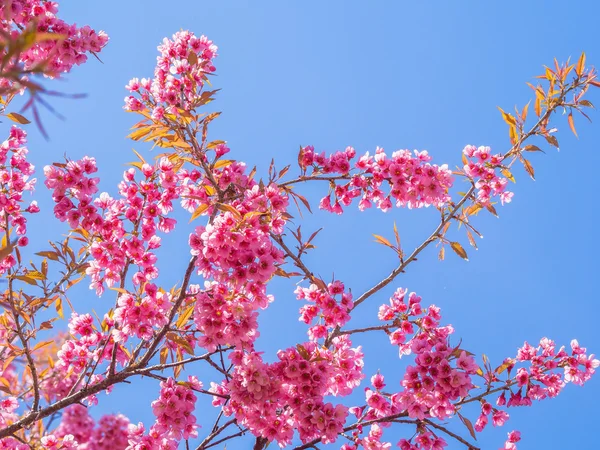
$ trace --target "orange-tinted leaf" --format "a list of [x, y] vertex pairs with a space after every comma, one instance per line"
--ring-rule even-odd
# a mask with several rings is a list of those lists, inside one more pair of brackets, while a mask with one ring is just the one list
[[27, 118], [18, 113], [13, 112], [8, 114], [7, 113], [6, 117], [13, 121], [18, 123], [21, 124], [27, 124], [31, 123]]
[[219, 160], [214, 164], [213, 169], [219, 169], [225, 167], [226, 167], [234, 162], [235, 161], [229, 160]]
[[37, 282], [35, 278], [32, 278], [25, 275], [18, 275], [14, 276], [14, 280], [15, 279], [26, 282], [27, 283], [34, 286], [37, 286]]
[[523, 150], [529, 152], [540, 152], [545, 153], [540, 148], [535, 145], [526, 145]]
[[496, 374], [500, 374], [504, 372], [511, 364], [509, 363], [503, 363], [495, 369]]
[[57, 297], [55, 304], [55, 306], [57, 313], [61, 319], [64, 319], [63, 307], [62, 306], [62, 301], [60, 297]]
[[498, 108], [500, 111], [505, 122], [511, 127], [517, 126], [516, 125], [516, 119], [510, 114], [503, 111], [502, 108], [498, 107]]
[[0, 249], [0, 260], [1, 260], [8, 256], [12, 252], [16, 245], [17, 244], [17, 240], [13, 240], [13, 242], [12, 242]]
[[251, 211], [243, 215], [243, 220], [246, 221], [253, 219], [253, 218], [262, 216], [267, 214], [267, 213], [256, 211]]
[[490, 203], [485, 206], [487, 210], [491, 213], [496, 217], [498, 217], [498, 215], [496, 210], [492, 204]]
[[574, 121], [572, 112], [570, 112], [568, 116], [568, 122], [572, 132], [573, 132], [576, 137], [578, 137], [574, 124]]
[[528, 112], [528, 110], [530, 102], [528, 102], [524, 107], [521, 114], [521, 118], [524, 122], [526, 120]]
[[26, 275], [32, 279], [43, 280], [46, 278], [43, 273], [34, 270], [32, 271], [28, 271]]
[[209, 208], [209, 204], [200, 204], [202, 205], [198, 206], [192, 214], [190, 219], [190, 223], [191, 222], [201, 215]]
[[237, 220], [241, 220], [242, 218], [241, 214], [239, 211], [229, 204], [217, 203], [216, 206], [219, 210], [226, 212], [230, 212]]
[[557, 139], [555, 136], [549, 135], [545, 137], [548, 143], [552, 145], [558, 149], [559, 148], [559, 144]]
[[534, 104], [534, 109], [537, 116], [538, 117], [542, 116], [541, 115], [541, 100], [540, 98], [536, 98]]
[[575, 71], [578, 76], [581, 76], [583, 73], [585, 66], [586, 55], [583, 51], [577, 63]]
[[34, 351], [54, 343], [55, 342], [54, 339], [39, 343], [31, 350]]
[[502, 175], [514, 183], [517, 181], [515, 179], [511, 172], [507, 169], [501, 169], [501, 171]]
[[152, 130], [151, 126], [143, 125], [128, 135], [127, 138], [129, 138], [133, 140], [138, 140], [150, 133]]
[[165, 335], [166, 339], [167, 339], [175, 343], [181, 348], [188, 353], [192, 355], [193, 355], [193, 348], [189, 342], [184, 338], [175, 333], [171, 332], [170, 332]]
[[457, 413], [459, 417], [468, 430], [471, 436], [476, 440], [476, 436], [474, 428], [470, 420], [459, 413]]
[[469, 206], [466, 210], [467, 215], [477, 215], [478, 213], [482, 208], [480, 204], [479, 203], [475, 203], [475, 204]]
[[536, 179], [534, 177], [535, 173], [533, 167], [529, 161], [525, 159], [523, 159], [523, 162], [525, 169], [532, 179]]
[[310, 354], [303, 345], [299, 344], [298, 343], [296, 347], [299, 354], [302, 358], [308, 361], [310, 360]]
[[146, 163], [145, 159], [143, 158], [141, 154], [140, 154], [134, 149], [132, 149], [132, 150], [137, 157], [139, 158], [142, 163]]
[[192, 305], [182, 313], [179, 317], [176, 323], [176, 328], [177, 328], [181, 329], [187, 322], [192, 315], [194, 311], [194, 305]]
[[163, 365], [166, 363], [169, 349], [167, 348], [169, 347], [163, 347], [160, 352], [160, 364]]
[[198, 58], [197, 54], [193, 51], [191, 50], [188, 55], [187, 58], [188, 61], [190, 65], [194, 66], [195, 65], [198, 63]]
[[467, 261], [468, 261], [468, 256], [466, 252], [459, 242], [451, 242], [450, 244], [452, 249], [453, 249], [456, 254]]
[[129, 290], [128, 292], [126, 289], [115, 287], [110, 287], [108, 288], [119, 293], [124, 294], [129, 294]]
[[467, 231], [467, 235], [470, 245], [476, 249], [478, 248], [474, 239], [471, 232], [468, 229]]
[[381, 244], [389, 247], [393, 247], [391, 243], [385, 238], [382, 236], [373, 234], [375, 241]]

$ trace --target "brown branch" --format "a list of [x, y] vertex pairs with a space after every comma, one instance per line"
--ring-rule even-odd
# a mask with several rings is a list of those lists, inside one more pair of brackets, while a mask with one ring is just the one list
[[272, 239], [285, 251], [286, 255], [292, 259], [297, 267], [303, 271], [305, 275], [306, 279], [312, 282], [315, 277], [314, 275], [302, 261], [300, 257], [295, 255], [293, 251], [287, 246], [283, 240], [282, 236], [271, 233]]
[[189, 283], [197, 258], [197, 256], [193, 256], [190, 261], [186, 270], [178, 298], [174, 303], [169, 313], [167, 322], [154, 338], [148, 349], [139, 362], [134, 364], [132, 368], [134, 369], [143, 368], [150, 360], [153, 356], [155, 351], [168, 330], [172, 322], [175, 317], [180, 306], [187, 295], [187, 290]]
[[391, 324], [387, 324], [389, 325], [384, 325], [368, 327], [356, 329], [348, 330], [340, 330], [337, 335], [348, 335], [358, 333], [381, 330], [381, 331], [385, 331], [392, 327], [393, 325]]
[[161, 371], [165, 369], [175, 367], [202, 360], [210, 360], [210, 356], [214, 354], [232, 349], [234, 347], [228, 347], [224, 349], [218, 349], [213, 352], [202, 355], [191, 357], [184, 360], [179, 361], [171, 363], [160, 364], [143, 368], [136, 370], [136, 373], [143, 374], [147, 372], [156, 371]]
[[452, 432], [443, 426], [439, 425], [428, 419], [424, 419], [423, 422], [430, 426], [439, 430], [450, 436], [459, 442], [465, 445], [470, 450], [480, 450], [480, 448], [473, 445], [455, 433]]
[[[214, 442], [208, 445], [201, 449], [202, 450], [210, 448], [215, 446], [221, 443], [234, 438], [244, 435], [248, 430], [249, 429], [244, 429], [234, 434], [221, 439]], [[198, 450], [198, 449], [199, 448], [195, 449]]]
[[197, 450], [201, 450], [205, 449], [210, 442], [224, 430], [231, 425], [235, 423], [235, 419], [231, 419], [223, 425], [219, 427], [209, 434], [199, 445], [196, 449]]
[[[363, 422], [359, 421], [352, 425], [343, 428], [342, 432], [346, 432], [362, 427], [370, 425], [377, 423], [390, 422], [394, 420], [403, 418], [408, 417], [408, 412], [403, 412], [388, 416], [367, 421]], [[314, 447], [315, 444], [321, 442], [321, 438], [318, 438], [311, 441], [300, 446], [295, 447], [293, 450], [303, 450]], [[412, 421], [407, 420], [406, 423], [417, 423]]]

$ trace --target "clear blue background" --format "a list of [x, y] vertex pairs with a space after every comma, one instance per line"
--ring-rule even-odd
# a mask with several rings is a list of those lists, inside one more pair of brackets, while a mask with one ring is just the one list
[[[66, 20], [106, 30], [112, 40], [101, 54], [103, 64], [93, 60], [51, 87], [64, 92], [89, 94], [85, 100], [51, 100], [66, 120], [43, 115], [52, 139], [48, 143], [29, 125], [32, 156], [41, 182], [36, 195], [49, 217], [49, 193], [41, 186], [43, 166], [67, 154], [74, 159], [86, 154], [97, 157], [104, 190], [114, 193], [125, 162], [133, 160], [132, 147], [148, 156], [148, 147], [124, 139], [136, 117], [121, 111], [126, 84], [131, 77], [152, 76], [158, 42], [182, 28], [206, 35], [220, 47], [214, 86], [222, 89], [211, 109], [225, 112], [211, 127], [211, 138], [228, 140], [233, 157], [257, 166], [263, 175], [273, 156], [280, 167], [295, 162], [299, 145], [313, 144], [319, 150], [334, 151], [352, 144], [360, 154], [381, 145], [389, 151], [404, 148], [428, 149], [438, 163], [460, 165], [460, 152], [465, 144], [488, 145], [501, 152], [509, 146], [507, 131], [496, 106], [509, 110], [517, 103], [521, 108], [533, 95], [526, 84], [556, 57], [561, 61], [586, 51], [590, 63], [600, 64], [600, 45], [596, 35], [598, 8], [594, 2], [507, 1], [503, 2], [364, 2], [331, 0], [326, 2], [175, 1], [61, 2], [60, 15]], [[562, 150], [532, 156], [537, 178], [534, 182], [519, 168], [513, 203], [500, 209], [500, 220], [484, 213], [474, 221], [486, 238], [478, 242], [480, 251], [469, 249], [469, 263], [451, 254], [441, 263], [431, 247], [391, 286], [360, 308], [356, 326], [376, 323], [376, 309], [397, 286], [406, 287], [441, 307], [445, 323], [452, 323], [465, 348], [499, 363], [527, 340], [534, 343], [545, 335], [567, 346], [572, 338], [600, 353], [599, 309], [596, 282], [598, 269], [597, 204], [600, 131], [596, 112], [591, 114], [597, 123], [576, 122], [581, 140], [573, 138], [563, 117], [554, 117]], [[325, 226], [307, 262], [327, 280], [334, 276], [346, 282], [357, 296], [387, 274], [396, 264], [393, 253], [374, 243], [371, 232], [390, 237], [396, 220], [406, 250], [414, 248], [433, 231], [439, 217], [434, 210], [359, 213], [355, 208], [340, 217], [317, 212], [303, 222], [305, 231]], [[559, 397], [528, 408], [510, 409], [511, 421], [501, 429], [487, 428], [477, 445], [486, 450], [501, 447], [509, 430], [518, 429], [524, 434], [519, 449], [595, 449], [600, 382], [596, 377], [585, 388], [569, 385]], [[305, 326], [299, 323], [293, 283], [277, 282], [272, 290], [278, 300], [261, 316], [262, 334], [257, 346], [272, 360], [277, 350], [304, 340]], [[102, 396], [93, 413], [123, 412], [134, 422], [153, 423], [149, 405], [159, 391], [155, 381], [116, 388], [113, 396]], [[365, 347], [367, 377], [381, 369], [391, 390], [397, 388], [404, 366], [383, 334], [358, 340]], [[164, 240], [169, 252], [162, 252], [160, 281], [170, 287], [181, 278], [187, 259], [187, 221], [183, 214], [179, 233]], [[48, 239], [58, 239], [66, 227], [46, 220], [30, 223], [31, 248], [40, 249]], [[81, 310], [105, 311], [113, 305], [111, 294], [99, 299], [83, 288], [72, 299]], [[216, 412], [203, 399], [197, 412], [205, 436]], [[393, 444], [414, 431], [409, 427], [388, 432]], [[227, 444], [230, 450], [250, 448], [250, 440]], [[212, 378], [202, 365], [196, 374], [206, 383]], [[455, 420], [450, 428], [468, 436], [463, 426]], [[317, 189], [306, 187], [304, 192], [318, 200]], [[449, 439], [450, 449], [465, 448]], [[588, 98], [599, 99], [598, 90]]]

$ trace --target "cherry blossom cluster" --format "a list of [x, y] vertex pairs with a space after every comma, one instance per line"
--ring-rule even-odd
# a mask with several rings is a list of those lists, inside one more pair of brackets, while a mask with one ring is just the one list
[[0, 428], [4, 427], [10, 422], [14, 421], [17, 416], [16, 411], [19, 406], [19, 400], [11, 393], [18, 392], [18, 385], [20, 377], [15, 364], [11, 362], [5, 365], [0, 366], [0, 378], [8, 385], [9, 389], [8, 391], [0, 390]]
[[255, 297], [249, 296], [242, 291], [232, 288], [225, 284], [216, 282], [206, 282], [205, 289], [201, 291], [198, 285], [190, 285], [190, 294], [195, 295], [194, 321], [198, 331], [202, 333], [196, 343], [211, 352], [216, 350], [218, 345], [231, 345], [240, 348], [251, 348], [259, 334], [257, 330], [258, 326], [258, 308], [265, 307], [269, 300], [268, 296], [259, 295]]
[[[77, 161], [69, 161], [65, 164], [55, 163], [44, 167], [45, 182], [44, 183], [47, 188], [52, 190], [52, 197], [56, 204], [54, 208], [55, 217], [62, 221], [68, 221], [71, 227], [75, 228], [81, 224], [87, 228], [92, 228], [93, 223], [102, 221], [92, 203], [93, 196], [98, 190], [99, 177], [88, 177], [97, 171], [95, 158], [85, 157]], [[74, 200], [79, 204], [75, 206]]]
[[271, 277], [276, 269], [275, 265], [283, 261], [283, 253], [272, 243], [269, 224], [260, 223], [260, 217], [253, 217], [248, 220], [228, 212], [217, 216], [213, 222], [196, 228], [195, 233], [190, 236], [190, 245], [192, 254], [198, 256], [196, 264], [198, 270], [206, 279], [213, 278], [218, 281], [226, 283], [232, 286], [239, 286], [251, 284], [261, 286], [257, 288], [262, 292], [265, 284]]
[[[192, 255], [198, 256], [196, 263], [198, 271], [207, 280], [213, 279], [226, 285], [243, 295], [234, 295], [233, 299], [244, 302], [250, 301], [257, 306], [262, 308], [266, 307], [271, 298], [266, 295], [266, 282], [271, 279], [277, 268], [283, 261], [283, 253], [273, 243], [270, 233], [281, 234], [286, 221], [285, 215], [289, 200], [276, 185], [270, 185], [262, 189], [255, 183], [250, 184], [247, 178], [242, 180], [248, 183], [248, 188], [242, 191], [242, 196], [231, 204], [233, 209], [218, 214], [210, 224], [197, 227], [194, 233], [190, 235], [189, 241]], [[201, 311], [196, 309], [196, 320], [202, 322]], [[218, 179], [220, 183], [227, 173], [223, 171]]]
[[48, 188], [53, 189], [53, 198], [56, 203], [54, 211], [57, 218], [62, 221], [68, 221], [72, 228], [80, 227], [96, 237], [90, 245], [90, 253], [93, 259], [86, 272], [92, 279], [91, 288], [95, 288], [98, 295], [104, 291], [104, 284], [111, 286], [121, 281], [121, 273], [127, 265], [132, 263], [138, 266], [138, 271], [133, 276], [133, 282], [138, 285], [146, 281], [150, 281], [158, 277], [158, 270], [156, 264], [157, 257], [152, 251], [160, 246], [161, 239], [156, 235], [157, 230], [167, 233], [173, 230], [176, 223], [175, 219], [166, 216], [173, 210], [173, 201], [179, 198], [178, 178], [173, 165], [167, 158], [161, 158], [155, 167], [143, 163], [140, 170], [144, 179], [136, 182], [136, 171], [133, 167], [124, 172], [124, 179], [119, 185], [120, 199], [114, 199], [106, 193], [102, 193], [98, 198], [92, 200], [92, 196], [97, 190], [97, 179], [86, 176], [97, 171], [94, 158], [85, 158], [79, 161], [69, 161], [65, 164], [55, 164], [44, 168], [46, 179], [45, 183]]
[[163, 435], [157, 432], [151, 427], [147, 435], [145, 434], [146, 430], [143, 423], [139, 422], [138, 425], [130, 425], [128, 432], [128, 445], [125, 450], [145, 450], [149, 449], [172, 450], [178, 450], [178, 442]]
[[[14, 232], [18, 236], [17, 245], [22, 247], [28, 245], [28, 239], [25, 235], [27, 230], [27, 219], [24, 213], [36, 213], [40, 211], [36, 201], [32, 201], [28, 206], [23, 207], [23, 192], [28, 191], [33, 191], [36, 180], [30, 178], [34, 171], [34, 166], [27, 161], [27, 136], [25, 131], [13, 125], [8, 138], [0, 146], [0, 229], [4, 235], [9, 236], [11, 228], [14, 228]], [[0, 275], [4, 274], [8, 269], [16, 264], [16, 260], [12, 253], [3, 258], [0, 262]]]
[[[414, 364], [408, 366], [401, 381], [402, 391], [390, 393], [383, 390], [386, 385], [382, 374], [375, 374], [371, 379], [372, 388], [365, 389], [366, 406], [351, 408], [351, 412], [361, 421], [381, 420], [385, 422], [385, 418], [400, 413], [406, 413], [409, 418], [420, 421], [428, 418], [447, 419], [453, 416], [457, 410], [455, 402], [466, 397], [473, 387], [471, 376], [479, 370], [474, 360], [466, 351], [449, 347], [449, 336], [453, 331], [451, 326], [440, 327], [441, 316], [438, 308], [432, 305], [425, 310], [421, 305], [421, 298], [414, 293], [407, 294], [406, 289], [398, 289], [390, 299], [390, 304], [380, 306], [379, 319], [390, 323], [385, 328], [392, 344], [400, 346], [400, 356], [411, 354], [415, 355]], [[445, 440], [432, 433], [427, 427], [421, 426], [413, 438], [401, 440], [397, 445], [403, 449], [442, 449], [447, 445]], [[380, 426], [372, 426], [367, 437], [360, 437], [360, 430], [356, 430], [353, 434], [355, 445], [347, 445], [348, 450], [356, 449], [359, 444], [366, 448], [391, 448], [391, 443], [382, 441], [383, 432]]]
[[[215, 167], [211, 172], [212, 180], [203, 175], [201, 171], [195, 169], [191, 170], [184, 167], [180, 170], [179, 174], [181, 181], [181, 204], [183, 208], [192, 213], [201, 207], [202, 215], [210, 215], [214, 213], [219, 198], [213, 182], [216, 182], [216, 186], [224, 195], [225, 191], [231, 199], [244, 197], [244, 192], [258, 185], [246, 173], [246, 163], [235, 161], [229, 161], [227, 165], [219, 168]], [[215, 149], [218, 157], [230, 150], [225, 144], [218, 144]], [[238, 207], [243, 208], [239, 201], [235, 202]], [[206, 158], [206, 153], [200, 156]]]
[[520, 441], [521, 439], [520, 432], [518, 431], [512, 431], [508, 433], [508, 438], [504, 446], [499, 450], [517, 450], [517, 448], [516, 443]]
[[167, 315], [171, 305], [171, 295], [166, 292], [161, 292], [153, 283], [145, 283], [143, 291], [143, 295], [136, 296], [130, 293], [123, 293], [119, 295], [117, 302], [117, 306], [112, 317], [115, 327], [113, 335], [117, 342], [126, 341], [128, 337], [136, 336], [138, 338], [144, 340], [149, 340], [153, 337], [154, 329], [161, 329], [167, 322]]
[[557, 350], [554, 341], [544, 337], [536, 348], [527, 342], [519, 349], [515, 360], [508, 359], [504, 364], [509, 375], [517, 363], [528, 363], [530, 367], [519, 367], [512, 381], [512, 386], [516, 385], [519, 389], [515, 392], [511, 389], [508, 402], [504, 391], [497, 400], [497, 405], [518, 406], [531, 406], [533, 400], [540, 400], [556, 397], [568, 383], [582, 385], [590, 379], [600, 365], [600, 361], [592, 354], [588, 356], [586, 348], [580, 346], [577, 340], [572, 340], [570, 345], [571, 351], [567, 352], [564, 346]]
[[[80, 448], [79, 443], [75, 440], [74, 436], [69, 434], [62, 437], [63, 438], [57, 438], [55, 435], [52, 434], [44, 436], [40, 439], [41, 448], [45, 450], [75, 450]], [[24, 448], [31, 448], [28, 444]]]
[[137, 94], [139, 98], [134, 95], [126, 96], [124, 109], [128, 111], [138, 111], [148, 108], [154, 121], [160, 121], [166, 113], [179, 115], [179, 110], [190, 111], [200, 104], [202, 100], [202, 90], [206, 75], [216, 71], [211, 61], [216, 57], [217, 47], [204, 36], [198, 37], [188, 31], [182, 31], [173, 35], [172, 40], [165, 38], [158, 48], [159, 53], [153, 79], [144, 79], [133, 78], [126, 87], [133, 94]]
[[[65, 72], [69, 72], [74, 65], [80, 65], [86, 61], [88, 52], [94, 54], [100, 52], [108, 41], [108, 36], [102, 31], [97, 32], [88, 26], [79, 27], [67, 23], [57, 17], [58, 6], [56, 2], [41, 0], [12, 0], [0, 4], [0, 29], [10, 34], [12, 39], [17, 39], [24, 29], [34, 26], [37, 33], [52, 33], [60, 36], [56, 39], [40, 39], [32, 45], [18, 54], [18, 60], [11, 60], [12, 67], [8, 67], [3, 70], [15, 69], [25, 71], [42, 67], [45, 76], [56, 77]], [[12, 88], [12, 81], [0, 76], [0, 88]], [[5, 55], [7, 50], [3, 50], [0, 54]]]
[[[283, 261], [283, 253], [273, 243], [271, 234], [281, 234], [287, 219], [288, 196], [275, 184], [264, 186], [255, 183], [245, 172], [245, 164], [233, 162], [213, 172], [213, 179], [209, 181], [196, 170], [180, 172], [182, 206], [189, 211], [204, 207], [206, 214], [211, 214], [212, 220], [205, 226], [199, 226], [188, 238], [192, 255], [197, 256], [196, 265], [198, 272], [206, 279], [205, 290], [194, 285], [191, 293], [196, 299], [194, 318], [197, 328], [202, 334], [198, 340], [198, 344], [212, 352], [220, 344], [240, 345], [244, 348], [251, 348], [257, 336], [257, 309], [266, 308], [272, 300], [272, 296], [266, 294], [266, 284]], [[219, 194], [233, 196], [226, 208], [217, 204]]]
[[[340, 450], [359, 450], [359, 445], [368, 450], [388, 450], [392, 447], [390, 442], [382, 441], [383, 435], [383, 428], [379, 424], [375, 423], [370, 428], [367, 436], [361, 439], [357, 438], [360, 434], [360, 430], [353, 431], [352, 436], [357, 444], [351, 444], [347, 443], [343, 444]], [[354, 408], [350, 408], [351, 412]]]
[[[323, 153], [317, 154], [311, 145], [301, 149], [299, 163], [304, 172], [312, 168], [311, 177], [317, 177], [321, 174], [330, 174], [335, 176], [331, 179], [350, 180], [344, 184], [333, 184], [330, 194], [321, 200], [320, 207], [328, 211], [342, 214], [344, 206], [349, 206], [355, 198], [360, 197], [359, 210], [370, 208], [373, 204], [383, 211], [389, 210], [395, 202], [397, 207], [407, 206], [413, 208], [442, 205], [449, 200], [448, 190], [452, 184], [451, 172], [445, 164], [441, 166], [430, 164], [431, 158], [426, 151], [415, 151], [414, 154], [407, 150], [395, 151], [390, 157], [383, 149], [378, 147], [373, 157], [367, 152], [356, 161], [352, 161], [356, 156], [356, 152], [352, 146], [328, 156]], [[349, 173], [354, 169], [359, 172], [353, 174]]]
[[[380, 320], [390, 322], [384, 327], [392, 344], [399, 346], [400, 356], [413, 354], [415, 365], [408, 366], [401, 382], [403, 389], [396, 393], [384, 392], [385, 383], [382, 375], [376, 374], [371, 379], [372, 388], [366, 388], [366, 407], [354, 407], [350, 410], [360, 421], [383, 420], [388, 416], [405, 412], [409, 418], [421, 421], [428, 419], [445, 420], [455, 415], [463, 399], [468, 398], [474, 386], [471, 377], [477, 373], [487, 382], [488, 390], [501, 391], [495, 406], [482, 397], [480, 401], [481, 412], [474, 426], [476, 432], [482, 432], [490, 421], [495, 426], [504, 426], [510, 415], [501, 407], [530, 406], [533, 401], [557, 396], [567, 383], [583, 384], [591, 378], [600, 363], [574, 340], [569, 354], [563, 347], [557, 351], [553, 341], [543, 338], [537, 348], [526, 343], [518, 351], [516, 359], [506, 359], [502, 365], [494, 371], [488, 368], [485, 374], [466, 351], [450, 347], [448, 337], [454, 332], [451, 326], [440, 327], [440, 310], [433, 305], [425, 309], [421, 306], [421, 298], [414, 293], [407, 294], [406, 289], [398, 289], [390, 299], [390, 304], [381, 305], [379, 312]], [[403, 449], [440, 449], [446, 446], [445, 440], [433, 435], [427, 426], [418, 426], [416, 437], [401, 440], [397, 445]], [[356, 445], [361, 444], [366, 448], [388, 448], [391, 444], [381, 441], [381, 429], [372, 427], [368, 436], [361, 438], [358, 430], [353, 433]], [[504, 448], [515, 449], [520, 437], [519, 432], [511, 432]], [[499, 389], [494, 383], [501, 382], [497, 376], [505, 371], [509, 376]], [[530, 363], [528, 368], [520, 367], [514, 376], [510, 376], [517, 363]], [[346, 448], [350, 450], [358, 447], [347, 444]], [[506, 399], [507, 391], [511, 396]]]
[[[80, 315], [74, 312], [69, 321], [70, 338], [65, 340], [57, 354], [57, 359], [49, 375], [43, 379], [40, 387], [49, 399], [59, 400], [67, 395], [85, 373], [91, 361], [98, 364], [111, 360], [114, 348], [117, 363], [123, 366], [128, 359], [123, 349], [116, 343], [111, 335], [105, 332], [98, 331], [95, 327], [93, 317], [89, 314]], [[103, 379], [103, 375], [96, 374], [89, 377], [89, 383], [93, 384], [99, 382]], [[97, 404], [97, 399], [94, 394], [85, 399], [90, 404]]]
[[[71, 435], [76, 444], [76, 448], [82, 450], [124, 450], [128, 444], [128, 432], [129, 420], [121, 414], [113, 415], [105, 415], [100, 418], [97, 423], [94, 420], [88, 413], [88, 408], [79, 404], [75, 404], [65, 409], [62, 415], [60, 424], [52, 434], [46, 437], [46, 449], [60, 448], [60, 443], [64, 444], [64, 439]], [[55, 443], [53, 448], [52, 443]]]
[[254, 434], [277, 442], [281, 446], [289, 445], [296, 429], [303, 443], [318, 438], [324, 443], [334, 442], [344, 425], [348, 412], [347, 406], [337, 405], [323, 401], [326, 395], [348, 395], [362, 380], [363, 355], [359, 348], [352, 350], [349, 338], [345, 337], [333, 340], [334, 351], [318, 347], [313, 341], [278, 352], [278, 362], [271, 364], [264, 363], [259, 353], [235, 351], [229, 356], [235, 365], [231, 380], [221, 385], [212, 384], [211, 390], [218, 394], [231, 396], [228, 403], [221, 397], [214, 397], [213, 404], [222, 407], [226, 415], [234, 415], [238, 421], [248, 427]]
[[193, 413], [195, 409], [196, 397], [193, 391], [202, 389], [202, 383], [191, 375], [187, 381], [182, 383], [170, 378], [160, 383], [161, 388], [159, 398], [152, 403], [152, 410], [157, 419], [146, 436], [143, 423], [129, 428], [129, 443], [126, 450], [159, 449], [176, 449], [180, 440], [192, 438], [198, 436], [196, 419]]
[[463, 154], [468, 158], [468, 162], [464, 166], [464, 173], [474, 182], [477, 189], [477, 200], [482, 205], [488, 205], [494, 197], [499, 197], [502, 204], [510, 202], [513, 196], [512, 192], [506, 190], [508, 179], [498, 175], [497, 170], [501, 169], [501, 164], [503, 160], [503, 155], [499, 154], [491, 154], [491, 147], [483, 146], [478, 147], [471, 145], [467, 145], [463, 150]]
[[[13, 396], [6, 396], [0, 399], [0, 428], [5, 427], [9, 425], [13, 422], [17, 420], [18, 416], [16, 411], [19, 406], [19, 402], [17, 398]], [[0, 448], [3, 448], [4, 440], [8, 444], [9, 439], [2, 439], [0, 442]]]
[[[345, 292], [344, 284], [340, 281], [335, 281], [327, 285], [327, 291], [321, 290], [316, 284], [311, 284], [309, 288], [298, 287], [295, 292], [298, 300], [307, 300], [310, 303], [300, 308], [300, 320], [309, 325], [318, 317], [323, 322], [311, 327], [308, 332], [311, 339], [314, 340], [327, 337], [328, 331], [336, 327], [345, 325], [350, 318], [349, 313], [353, 306], [352, 295], [350, 292]], [[339, 295], [339, 301], [335, 298]]]
[[423, 428], [418, 431], [418, 435], [411, 440], [403, 439], [400, 440], [397, 445], [401, 450], [442, 450], [446, 448], [447, 442], [442, 438], [433, 434], [432, 432]]
[[481, 400], [481, 413], [476, 422], [474, 427], [475, 431], [480, 432], [484, 429], [489, 422], [489, 418], [491, 414], [493, 426], [502, 426], [510, 418], [507, 412], [503, 410], [494, 408], [490, 403], [485, 400]]

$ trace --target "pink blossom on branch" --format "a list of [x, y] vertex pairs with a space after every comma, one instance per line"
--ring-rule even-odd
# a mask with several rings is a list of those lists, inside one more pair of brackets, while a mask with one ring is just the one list
[[[0, 56], [13, 56], [7, 61], [8, 65], [3, 64], [3, 74], [13, 71], [25, 73], [29, 71], [40, 72], [45, 76], [53, 78], [70, 71], [72, 67], [86, 62], [89, 54], [99, 53], [108, 41], [108, 36], [102, 31], [97, 32], [88, 26], [79, 27], [67, 23], [58, 17], [58, 3], [50, 1], [38, 0], [7, 0], [0, 3], [0, 30], [8, 39], [0, 38], [4, 45]], [[24, 49], [19, 50], [16, 54], [18, 58], [13, 55], [7, 55], [7, 51], [10, 47], [11, 40], [16, 41], [21, 37], [23, 30], [30, 30], [42, 36]], [[27, 78], [25, 75], [23, 85], [10, 77], [0, 77], [0, 92], [9, 92], [14, 89], [25, 89]]]
[[[99, 194], [96, 161], [90, 156], [44, 167], [45, 185], [51, 191], [56, 219], [67, 223], [81, 245], [79, 266], [72, 248], [43, 253], [53, 261], [63, 257], [67, 270], [87, 275], [97, 296], [112, 288], [103, 318], [73, 311], [68, 324], [69, 335], [37, 347], [34, 334], [53, 325], [49, 322], [38, 330], [29, 316], [20, 314], [21, 305], [55, 303], [60, 312], [61, 286], [41, 286], [44, 297], [16, 296], [15, 291], [3, 298], [14, 314], [3, 314], [0, 323], [0, 352], [13, 358], [1, 366], [0, 417], [0, 448], [23, 449], [21, 435], [42, 448], [174, 449], [199, 435], [198, 418], [210, 411], [196, 411], [198, 395], [210, 396], [218, 418], [199, 449], [210, 447], [245, 433], [253, 434], [257, 450], [274, 441], [282, 448], [301, 441], [300, 449], [335, 443], [345, 450], [391, 449], [385, 430], [398, 422], [411, 429], [396, 445], [403, 450], [442, 450], [451, 438], [465, 444], [488, 426], [503, 426], [509, 419], [508, 409], [557, 396], [568, 383], [583, 384], [591, 378], [600, 362], [575, 340], [567, 351], [545, 337], [537, 346], [526, 344], [494, 370], [486, 358], [480, 368], [474, 355], [452, 340], [454, 327], [443, 324], [440, 307], [423, 305], [418, 294], [399, 288], [379, 310], [377, 326], [349, 329], [352, 313], [362, 302], [388, 284], [430, 243], [442, 239], [451, 220], [466, 224], [465, 208], [489, 206], [496, 197], [504, 204], [511, 200], [503, 161], [510, 155], [492, 155], [489, 147], [465, 147], [462, 172], [472, 188], [459, 202], [449, 194], [454, 180], [448, 166], [432, 164], [428, 152], [401, 150], [388, 155], [382, 148], [358, 157], [353, 147], [327, 156], [304, 146], [299, 155], [300, 174], [289, 182], [282, 179], [289, 169], [269, 170], [269, 181], [256, 180], [243, 162], [222, 159], [230, 150], [223, 141], [206, 142], [206, 120], [194, 111], [211, 99], [215, 91], [205, 91], [217, 48], [208, 38], [183, 31], [161, 43], [153, 79], [131, 79], [124, 109], [146, 117], [137, 126], [143, 137], [172, 150], [148, 164], [142, 157], [125, 172], [114, 197], [105, 192]], [[311, 206], [294, 188], [299, 182], [327, 182], [329, 190], [319, 206], [339, 214], [356, 199], [361, 210], [374, 206], [386, 212], [393, 206], [415, 208], [433, 206], [443, 213], [438, 230], [406, 260], [397, 248], [401, 264], [388, 278], [355, 300], [348, 284], [337, 279], [327, 284], [313, 274], [301, 257], [312, 247], [296, 232], [298, 247], [287, 245], [287, 226], [298, 220], [289, 213], [290, 197]], [[301, 277], [294, 294], [303, 302], [299, 319], [309, 326], [308, 341], [265, 356], [256, 345], [261, 313], [276, 299], [267, 291], [273, 276]], [[35, 213], [38, 205], [20, 206], [22, 192], [33, 188], [32, 167], [26, 160], [25, 133], [15, 127], [0, 149], [0, 182], [4, 220], [20, 235], [25, 234], [24, 212]], [[158, 398], [152, 402], [153, 425], [134, 425], [121, 415], [108, 415], [94, 422], [83, 403], [93, 407], [98, 401], [97, 394], [140, 375], [160, 380]], [[181, 283], [170, 289], [161, 286], [158, 267], [162, 233], [173, 232], [178, 225], [173, 215], [177, 203], [194, 218], [206, 220], [187, 236], [189, 262]], [[366, 375], [360, 335], [371, 331], [385, 334], [407, 364], [398, 374], [374, 374], [360, 395], [353, 395]], [[56, 12], [53, 2], [13, 1], [10, 12], [18, 21], [29, 7], [48, 18]], [[58, 411], [63, 412], [57, 425], [36, 433], [34, 423]], [[55, 356], [35, 370], [42, 357], [34, 352], [52, 343]], [[450, 419], [465, 424], [465, 438], [444, 427]], [[504, 449], [515, 449], [521, 434], [510, 432]], [[575, 84], [596, 75], [578, 66]], [[10, 244], [5, 271], [15, 267]], [[211, 388], [205, 391], [197, 376], [206, 376]], [[476, 408], [477, 420], [470, 422], [469, 402]], [[231, 424], [239, 430], [219, 441]], [[93, 32], [78, 30], [95, 43]], [[63, 56], [73, 42], [64, 40]], [[292, 264], [298, 272], [285, 271]]]

